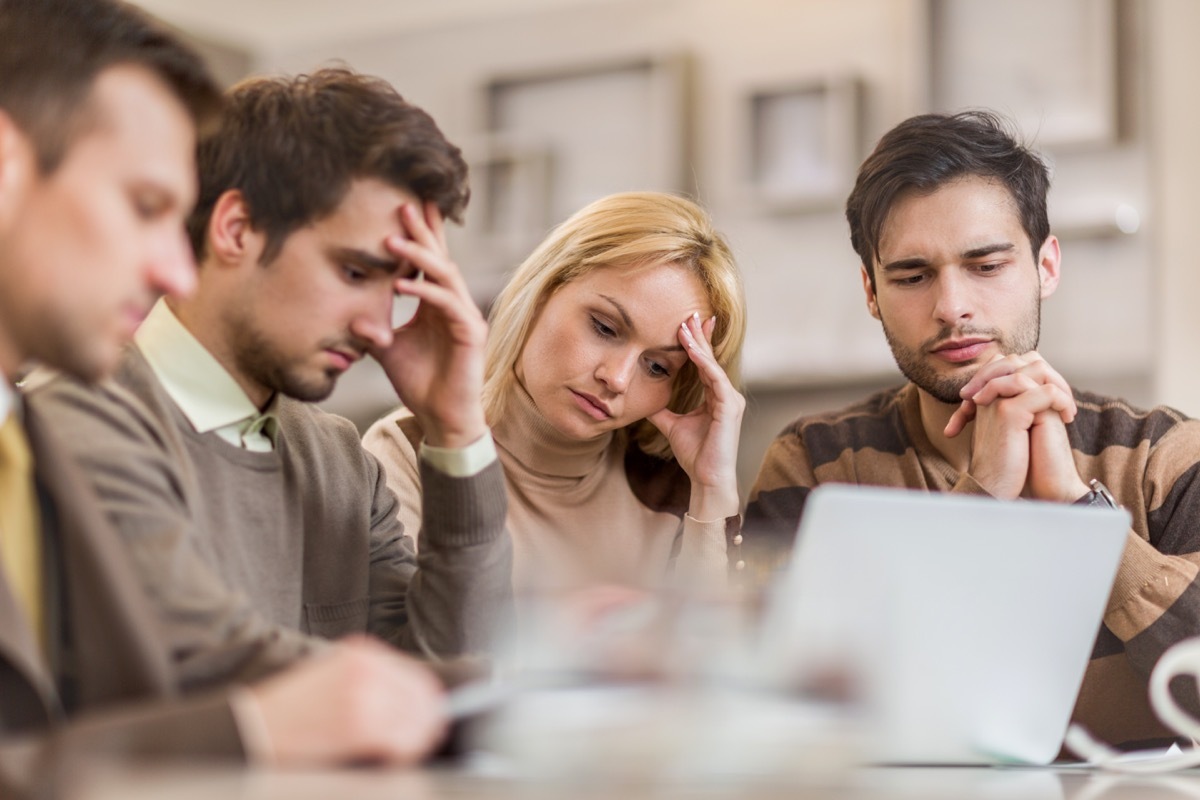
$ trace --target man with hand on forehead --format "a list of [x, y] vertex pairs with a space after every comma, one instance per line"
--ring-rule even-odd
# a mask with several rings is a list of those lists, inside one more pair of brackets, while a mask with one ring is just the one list
[[[430, 659], [483, 651], [510, 596], [510, 544], [505, 530], [506, 488], [480, 402], [486, 325], [447, 249], [442, 220], [459, 218], [467, 201], [466, 164], [427, 114], [404, 100], [384, 81], [342, 69], [325, 69], [303, 77], [250, 79], [229, 91], [220, 125], [198, 145], [199, 199], [187, 225], [199, 266], [197, 291], [189, 298], [167, 298], [154, 307], [110, 382], [96, 390], [62, 378], [31, 392], [31, 403], [53, 418], [87, 468], [106, 512], [133, 553], [143, 583], [163, 620], [185, 687], [260, 677], [342, 635], [363, 631]], [[353, 424], [315, 408], [353, 363], [367, 354], [377, 359], [426, 432], [421, 459], [425, 491], [419, 554], [397, 518], [397, 502], [376, 459], [363, 450]], [[412, 322], [393, 330], [390, 312], [397, 293], [421, 301]]]
[[[1169, 408], [1137, 409], [1119, 399], [1076, 390], [1038, 353], [1041, 301], [1056, 291], [1062, 256], [1047, 216], [1048, 169], [1040, 158], [1010, 136], [1001, 120], [985, 111], [923, 116], [907, 119], [885, 135], [861, 167], [846, 210], [869, 313], [878, 320], [906, 383], [839, 411], [799, 418], [779, 435], [769, 449], [752, 492], [747, 515], [747, 543], [760, 546], [759, 562], [775, 560], [793, 539], [810, 489], [824, 482], [853, 483], [1102, 506], [1122, 505], [1132, 512], [1133, 524], [1073, 718], [1115, 745], [1133, 746], [1173, 737], [1149, 709], [1148, 674], [1166, 648], [1200, 630], [1200, 424]], [[1198, 706], [1192, 690], [1187, 706]]]

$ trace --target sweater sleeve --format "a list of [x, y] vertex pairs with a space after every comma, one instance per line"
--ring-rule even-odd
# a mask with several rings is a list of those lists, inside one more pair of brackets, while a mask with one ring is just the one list
[[55, 427], [63, 446], [83, 468], [96, 491], [106, 515], [121, 535], [148, 595], [158, 613], [182, 689], [191, 691], [229, 680], [252, 680], [268, 675], [322, 646], [319, 641], [267, 621], [243, 594], [233, 591], [208, 563], [200, 548], [185, 496], [188, 479], [168, 442], [169, 438], [151, 412], [136, 397], [114, 384], [89, 388], [61, 376], [26, 396]]
[[[1200, 421], [1186, 419], [1177, 424], [1151, 447], [1142, 478], [1142, 508], [1132, 508], [1136, 527], [1128, 532], [1125, 550], [1104, 617], [1105, 623], [1125, 644], [1127, 654], [1136, 670], [1148, 676], [1161, 654], [1175, 642], [1200, 634], [1200, 489]], [[1117, 502], [1130, 502], [1118, 495]]]
[[7, 798], [32, 798], [73, 796], [78, 792], [90, 769], [136, 761], [175, 759], [222, 761], [235, 764], [245, 763], [246, 755], [228, 697], [222, 694], [208, 694], [182, 701], [161, 702], [83, 715], [44, 735], [0, 737], [0, 796]]
[[702, 521], [685, 514], [680, 525], [678, 552], [673, 554], [670, 567], [673, 579], [704, 587], [706, 591], [718, 591], [729, 584], [729, 570], [740, 562], [740, 539], [741, 520], [739, 516], [710, 521]]
[[417, 451], [419, 443], [405, 433], [399, 424], [401, 420], [412, 420], [407, 411], [400, 409], [375, 422], [363, 436], [362, 446], [376, 458], [382, 467], [387, 486], [397, 497], [399, 501], [397, 516], [406, 531], [417, 543], [418, 549], [423, 504]]
[[809, 494], [818, 484], [810, 458], [801, 436], [793, 429], [788, 429], [776, 438], [768, 448], [758, 475], [750, 493], [745, 519], [744, 558], [752, 580], [766, 580], [773, 571], [782, 567], [795, 541], [796, 532]]
[[[507, 496], [502, 467], [496, 461], [477, 474], [466, 478], [449, 476], [416, 456], [416, 447], [389, 417], [370, 429], [363, 443], [377, 469], [374, 503], [385, 512], [373, 515], [371, 630], [379, 636], [434, 659], [487, 651], [493, 643], [498, 626], [512, 610], [512, 548], [506, 528]], [[408, 579], [400, 615], [395, 602], [377, 596], [389, 584], [388, 574], [397, 572], [403, 565], [389, 563], [390, 554], [399, 552], [385, 542], [399, 534], [392, 526], [399, 520], [408, 521], [404, 528], [417, 542], [417, 568]], [[394, 585], [385, 594], [395, 596]]]

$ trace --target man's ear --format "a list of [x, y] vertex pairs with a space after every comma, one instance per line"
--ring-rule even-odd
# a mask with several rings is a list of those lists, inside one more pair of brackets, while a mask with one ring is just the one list
[[206, 254], [219, 264], [237, 265], [244, 262], [249, 255], [256, 261], [261, 251], [261, 235], [252, 228], [247, 205], [240, 190], [232, 189], [222, 193], [214, 204], [207, 228]]
[[1049, 235], [1042, 245], [1037, 255], [1037, 259], [1040, 287], [1040, 296], [1043, 300], [1054, 293], [1059, 282], [1060, 276], [1061, 253], [1059, 243], [1055, 236]]
[[19, 210], [25, 191], [38, 169], [36, 152], [28, 138], [7, 113], [0, 109], [0, 230], [7, 228], [12, 222]]
[[878, 306], [876, 294], [871, 279], [870, 274], [864, 264], [861, 269], [861, 277], [866, 298], [866, 302], [869, 313], [877, 320], [881, 319]]

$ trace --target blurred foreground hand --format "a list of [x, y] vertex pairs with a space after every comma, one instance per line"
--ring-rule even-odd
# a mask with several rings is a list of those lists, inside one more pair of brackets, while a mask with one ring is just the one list
[[311, 659], [249, 688], [261, 724], [260, 734], [252, 744], [255, 757], [273, 766], [324, 766], [363, 761], [396, 765], [413, 764], [430, 755], [446, 734], [445, 702], [442, 683], [429, 668], [370, 637], [347, 637]]

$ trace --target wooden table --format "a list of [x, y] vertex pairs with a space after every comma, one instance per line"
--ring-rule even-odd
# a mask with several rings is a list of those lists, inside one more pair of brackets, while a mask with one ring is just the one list
[[642, 800], [704, 799], [775, 800], [802, 798], [818, 800], [1165, 800], [1169, 798], [1200, 798], [1200, 771], [1147, 778], [1068, 769], [913, 767], [865, 768], [811, 782], [803, 780], [645, 783], [612, 781], [569, 782], [562, 780], [518, 779], [455, 769], [386, 770], [369, 768], [311, 772], [286, 772], [193, 766], [116, 767], [109, 765], [79, 779], [64, 796], [70, 800], [400, 800], [512, 800], [564, 798]]

